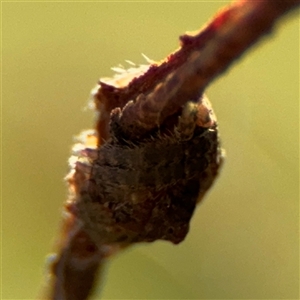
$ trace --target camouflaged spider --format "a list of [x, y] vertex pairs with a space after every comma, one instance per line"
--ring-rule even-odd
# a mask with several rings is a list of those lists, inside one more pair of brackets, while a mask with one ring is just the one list
[[[108, 139], [98, 148], [98, 136], [96, 132], [84, 132], [81, 136], [81, 143], [75, 146], [74, 152], [77, 156], [72, 175], [69, 180], [74, 187], [76, 200], [76, 216], [83, 221], [85, 229], [96, 242], [102, 244], [146, 242], [162, 239], [177, 243], [181, 242], [188, 232], [189, 222], [194, 210], [196, 203], [200, 200], [211, 185], [217, 173], [222, 157], [218, 141], [217, 123], [214, 114], [206, 97], [202, 96], [196, 101], [188, 101], [179, 112], [171, 116], [156, 129], [151, 131], [141, 138], [133, 140], [127, 139], [117, 122], [119, 116], [122, 112], [121, 108], [112, 110]], [[86, 145], [86, 141], [95, 141], [94, 148]], [[95, 96], [97, 102], [98, 98], [98, 91]]]
[[72, 213], [83, 222], [83, 228], [98, 245], [117, 245], [122, 246], [137, 242], [148, 242], [160, 239], [178, 243], [184, 239], [189, 229], [189, 223], [197, 203], [213, 183], [222, 160], [222, 152], [219, 146], [217, 122], [209, 102], [199, 86], [207, 76], [206, 72], [199, 73], [198, 65], [203, 63], [203, 56], [208, 64], [207, 72], [211, 72], [211, 62], [205, 55], [205, 50], [200, 54], [199, 48], [206, 42], [207, 36], [186, 34], [181, 37], [181, 49], [169, 56], [164, 62], [124, 70], [116, 69], [122, 73], [110, 79], [101, 79], [92, 93], [98, 118], [95, 131], [83, 133], [75, 147], [70, 161], [72, 170], [68, 178], [71, 193], [69, 200]]

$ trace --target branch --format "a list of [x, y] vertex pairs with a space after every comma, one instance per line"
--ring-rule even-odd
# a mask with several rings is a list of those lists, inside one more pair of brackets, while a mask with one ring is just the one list
[[79, 221], [72, 215], [66, 212], [63, 222], [61, 233], [60, 241], [57, 246], [58, 252], [51, 264], [47, 281], [47, 286], [43, 294], [47, 294], [47, 299], [64, 300], [78, 300], [87, 299], [91, 293], [98, 274], [103, 267], [105, 257], [105, 253], [99, 249], [83, 229]]
[[[130, 139], [140, 137], [151, 130], [158, 127], [169, 116], [175, 113], [189, 99], [197, 99], [208, 85], [218, 76], [226, 71], [237, 59], [263, 36], [270, 33], [275, 21], [300, 4], [300, 0], [265, 0], [261, 1], [245, 0], [239, 0], [222, 10], [202, 29], [195, 35], [184, 35], [180, 37], [181, 47], [178, 51], [172, 54], [160, 65], [148, 70], [160, 80], [151, 92], [127, 104], [116, 121], [122, 129], [124, 135]], [[142, 77], [149, 77], [147, 73]], [[148, 115], [151, 110], [151, 116]]]
[[114, 123], [128, 140], [136, 140], [160, 126], [170, 116], [179, 111], [187, 101], [197, 99], [214, 79], [225, 71], [238, 58], [264, 35], [268, 34], [279, 18], [300, 4], [300, 0], [265, 0], [261, 1], [245, 0], [240, 0], [220, 11], [204, 28], [194, 35], [184, 35], [180, 37], [181, 45], [180, 49], [170, 55], [161, 64], [153, 64], [139, 76], [133, 77], [125, 83], [113, 84], [100, 81], [99, 87], [94, 94], [96, 108], [101, 112], [97, 125], [97, 133], [85, 133], [85, 139], [73, 148], [75, 153], [70, 161], [71, 171], [67, 178], [69, 185], [69, 198], [64, 208], [64, 216], [59, 240], [56, 246], [57, 254], [49, 269], [49, 276], [44, 294], [47, 299], [68, 300], [83, 300], [88, 298], [96, 281], [98, 274], [102, 269], [106, 259], [119, 249], [120, 243], [107, 243], [104, 238], [96, 243], [87, 230], [82, 220], [78, 215], [78, 199], [84, 196], [84, 183], [90, 179], [93, 163], [97, 157], [98, 150], [105, 139], [109, 138], [109, 126], [110, 122]]

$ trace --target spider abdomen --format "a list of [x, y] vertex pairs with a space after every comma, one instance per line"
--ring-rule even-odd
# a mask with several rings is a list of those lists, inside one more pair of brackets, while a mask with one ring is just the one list
[[182, 241], [188, 232], [190, 220], [197, 202], [212, 183], [219, 165], [220, 152], [218, 141], [217, 124], [209, 128], [197, 127], [189, 140], [181, 140], [175, 133], [169, 136], [150, 139], [137, 145], [124, 143], [120, 144], [112, 141], [105, 144], [97, 150], [97, 159], [94, 160], [89, 178], [83, 184], [76, 206], [79, 218], [83, 219], [88, 231], [94, 239], [103, 243], [129, 243], [162, 239], [178, 243]]

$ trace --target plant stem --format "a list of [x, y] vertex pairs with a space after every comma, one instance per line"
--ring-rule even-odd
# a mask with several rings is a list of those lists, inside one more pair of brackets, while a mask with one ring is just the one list
[[162, 124], [165, 119], [179, 110], [182, 105], [186, 103], [187, 99], [197, 99], [214, 79], [225, 71], [247, 50], [263, 36], [270, 33], [273, 26], [279, 18], [300, 4], [300, 0], [264, 0], [260, 1], [246, 0], [237, 0], [216, 14], [214, 18], [202, 29], [195, 35], [184, 35], [180, 37], [181, 48], [172, 54], [160, 65], [153, 72], [157, 73], [158, 77], [167, 64], [172, 73], [165, 72], [164, 78], [156, 85], [152, 92], [131, 103], [124, 108], [118, 122], [125, 136], [129, 139], [139, 137]]
[[[181, 48], [172, 54], [160, 64], [151, 66], [148, 72], [134, 80], [140, 91], [144, 88], [149, 90], [149, 81], [155, 82], [151, 91], [129, 103], [130, 95], [126, 93], [125, 89], [113, 90], [114, 94], [121, 93], [125, 95], [123, 100], [119, 100], [124, 107], [118, 121], [120, 127], [126, 136], [133, 139], [146, 133], [155, 128], [176, 111], [189, 100], [198, 98], [212, 81], [226, 70], [238, 58], [264, 35], [268, 34], [279, 18], [300, 4], [300, 0], [264, 0], [260, 1], [250, 0], [239, 0], [219, 12], [204, 28], [194, 35], [184, 35], [180, 37]], [[68, 202], [65, 206], [63, 223], [57, 248], [58, 249], [56, 258], [49, 268], [49, 277], [46, 295], [46, 299], [59, 300], [81, 300], [88, 299], [96, 280], [98, 274], [101, 270], [107, 257], [114, 253], [118, 247], [111, 245], [96, 245], [90, 237], [84, 230], [80, 220], [76, 216], [76, 208]]]

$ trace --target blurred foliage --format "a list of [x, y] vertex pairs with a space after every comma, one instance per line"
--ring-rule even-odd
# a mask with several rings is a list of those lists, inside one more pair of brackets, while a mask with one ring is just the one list
[[[223, 144], [227, 152], [227, 157], [219, 180], [196, 212], [186, 241], [177, 246], [161, 242], [137, 246], [114, 258], [108, 265], [103, 297], [109, 299], [299, 299], [299, 52], [299, 17], [294, 13], [292, 17], [283, 20], [272, 35], [244, 57], [224, 76], [219, 79], [209, 88], [208, 93], [218, 117]], [[112, 76], [111, 68], [128, 59], [138, 63], [144, 63], [141, 52], [158, 61], [178, 47], [178, 36], [186, 31], [199, 28], [221, 7], [230, 1], [199, 2], [2, 2], [2, 121], [3, 129], [2, 197], [2, 299], [34, 299], [40, 287], [45, 266], [45, 255], [51, 251], [60, 220], [62, 204], [66, 197], [66, 189], [62, 179], [67, 171], [67, 160], [74, 135], [93, 126], [93, 114], [85, 109], [89, 92], [100, 76]]]

